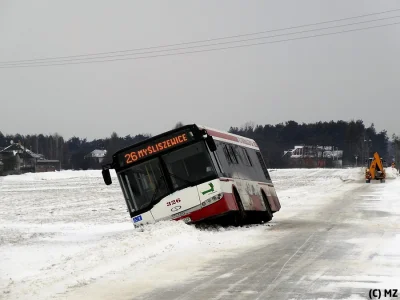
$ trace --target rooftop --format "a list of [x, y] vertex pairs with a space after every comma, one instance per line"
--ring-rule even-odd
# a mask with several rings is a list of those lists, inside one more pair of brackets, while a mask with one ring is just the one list
[[0, 152], [5, 153], [23, 153], [28, 155], [33, 158], [40, 159], [44, 159], [44, 156], [40, 154], [35, 153], [32, 151], [28, 149], [17, 143], [15, 143], [1, 150], [0, 151]]
[[100, 158], [104, 158], [106, 156], [107, 152], [107, 150], [101, 150], [98, 149], [94, 150], [85, 156], [86, 157]]

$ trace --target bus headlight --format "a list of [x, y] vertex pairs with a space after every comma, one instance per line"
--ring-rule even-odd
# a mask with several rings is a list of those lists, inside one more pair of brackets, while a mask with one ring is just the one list
[[220, 194], [217, 194], [207, 199], [202, 202], [202, 207], [204, 207], [212, 204], [218, 201], [223, 198], [223, 193], [218, 193]]

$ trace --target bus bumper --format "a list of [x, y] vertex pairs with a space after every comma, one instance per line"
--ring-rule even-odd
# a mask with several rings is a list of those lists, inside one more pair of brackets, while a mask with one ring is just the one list
[[206, 219], [220, 217], [231, 211], [237, 211], [238, 209], [233, 194], [224, 193], [222, 198], [216, 202], [201, 208], [190, 213], [173, 219], [177, 221], [179, 220], [183, 220], [187, 223], [194, 223], [206, 220]]

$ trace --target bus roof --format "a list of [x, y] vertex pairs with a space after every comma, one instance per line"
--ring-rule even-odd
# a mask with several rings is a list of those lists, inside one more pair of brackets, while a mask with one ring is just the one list
[[238, 135], [216, 129], [201, 125], [197, 124], [195, 124], [198, 128], [203, 129], [205, 129], [210, 136], [212, 136], [216, 140], [224, 141], [242, 146], [252, 148], [258, 150], [259, 150], [259, 148], [256, 142], [252, 139]]

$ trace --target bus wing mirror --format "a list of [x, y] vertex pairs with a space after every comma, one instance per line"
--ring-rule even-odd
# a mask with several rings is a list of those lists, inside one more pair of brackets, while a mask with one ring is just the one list
[[206, 139], [207, 144], [211, 152], [213, 152], [217, 150], [217, 149], [214, 139], [212, 138], [213, 137], [208, 135]]
[[105, 169], [107, 170], [102, 170], [102, 173], [103, 179], [106, 185], [111, 185], [112, 183], [111, 175], [110, 174], [109, 169]]

